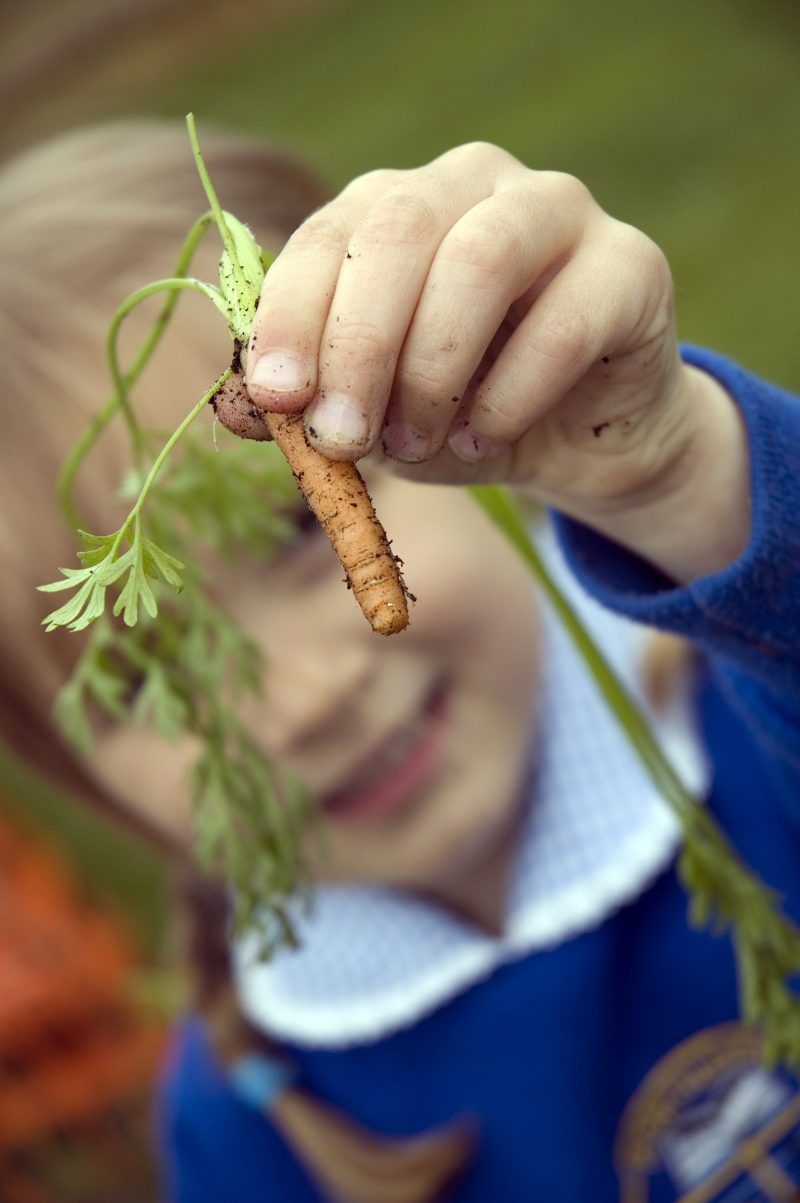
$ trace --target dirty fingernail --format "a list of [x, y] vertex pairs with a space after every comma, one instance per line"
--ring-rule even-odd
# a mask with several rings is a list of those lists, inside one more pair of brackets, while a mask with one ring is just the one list
[[306, 413], [306, 428], [310, 437], [317, 443], [346, 446], [358, 446], [366, 444], [368, 437], [368, 421], [362, 407], [353, 399], [343, 394], [335, 392], [326, 392]]
[[410, 426], [391, 426], [384, 429], [383, 438], [383, 444], [386, 454], [397, 460], [411, 463], [423, 461], [429, 457], [432, 449], [432, 442], [429, 434], [415, 430]]
[[455, 454], [461, 459], [467, 462], [478, 462], [492, 457], [498, 453], [501, 448], [494, 441], [488, 438], [474, 434], [469, 427], [462, 427], [451, 434], [448, 440], [449, 445]]
[[308, 364], [292, 353], [280, 350], [272, 350], [262, 354], [248, 372], [248, 384], [274, 393], [297, 391], [307, 386], [311, 379], [311, 372]]

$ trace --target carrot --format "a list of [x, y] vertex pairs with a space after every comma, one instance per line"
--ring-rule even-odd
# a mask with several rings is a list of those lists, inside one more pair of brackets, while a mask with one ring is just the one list
[[259, 440], [273, 439], [286, 458], [303, 496], [328, 537], [345, 573], [347, 582], [373, 630], [378, 634], [391, 635], [404, 629], [408, 623], [408, 595], [400, 570], [400, 561], [391, 550], [388, 538], [376, 514], [366, 486], [354, 463], [329, 460], [306, 441], [302, 414], [283, 415], [263, 412], [254, 407], [246, 391], [243, 374], [235, 373], [214, 398], [214, 408], [222, 424], [241, 437]]

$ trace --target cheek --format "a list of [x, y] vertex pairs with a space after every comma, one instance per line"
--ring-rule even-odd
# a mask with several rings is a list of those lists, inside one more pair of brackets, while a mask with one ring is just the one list
[[419, 530], [398, 532], [397, 545], [408, 545], [405, 553], [407, 585], [418, 598], [412, 612], [409, 636], [438, 657], [453, 661], [462, 673], [496, 677], [508, 676], [529, 682], [535, 665], [537, 639], [536, 602], [533, 582], [522, 560], [467, 495], [461, 494], [438, 501], [438, 514], [430, 513], [423, 542]]

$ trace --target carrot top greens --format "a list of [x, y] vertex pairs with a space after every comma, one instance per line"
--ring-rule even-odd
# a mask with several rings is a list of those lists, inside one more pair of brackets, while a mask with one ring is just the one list
[[[222, 431], [224, 455], [189, 428], [234, 372], [227, 367], [159, 448], [155, 433], [141, 427], [128, 396], [166, 330], [182, 290], [204, 294], [224, 316], [233, 340], [246, 343], [268, 260], [244, 225], [222, 210], [207, 176], [191, 116], [188, 121], [195, 156], [210, 202], [210, 210], [198, 219], [184, 242], [173, 277], [144, 286], [125, 300], [112, 318], [106, 345], [114, 391], [67, 459], [58, 485], [62, 509], [81, 539], [80, 567], [61, 569], [62, 579], [41, 587], [45, 592], [75, 590], [67, 602], [44, 617], [46, 629], [91, 630], [71, 678], [56, 699], [56, 719], [67, 738], [85, 754], [91, 753], [93, 711], [117, 720], [152, 724], [166, 739], [193, 737], [199, 750], [190, 772], [190, 788], [196, 815], [197, 850], [201, 861], [233, 883], [236, 930], [257, 930], [265, 954], [294, 938], [290, 904], [304, 893], [299, 832], [307, 817], [307, 799], [295, 782], [266, 759], [238, 716], [243, 697], [258, 695], [263, 668], [259, 650], [211, 599], [198, 552], [204, 547], [228, 557], [246, 552], [263, 558], [275, 546], [292, 538], [295, 528], [287, 515], [299, 498], [290, 470], [274, 444], [243, 442]], [[123, 486], [132, 506], [119, 529], [105, 536], [83, 531], [73, 498], [75, 478], [90, 448], [117, 413], [128, 425], [133, 465]], [[128, 369], [121, 370], [117, 342], [125, 319], [143, 301], [160, 292], [168, 298]], [[191, 260], [204, 234], [215, 222], [223, 241], [219, 286], [188, 276]]]
[[[282, 510], [296, 494], [290, 473], [273, 443], [231, 443], [223, 457], [187, 431], [234, 370], [226, 369], [149, 462], [153, 434], [141, 429], [128, 396], [161, 338], [183, 289], [201, 292], [222, 312], [236, 345], [247, 342], [267, 264], [248, 229], [221, 208], [206, 171], [191, 115], [187, 120], [194, 156], [211, 205], [188, 234], [173, 277], [145, 286], [126, 300], [114, 316], [107, 340], [114, 392], [67, 461], [59, 486], [62, 507], [73, 526], [81, 527], [72, 497], [74, 479], [87, 452], [114, 414], [121, 413], [129, 429], [134, 467], [128, 485], [134, 502], [120, 529], [106, 536], [80, 532], [80, 568], [63, 568], [61, 580], [42, 587], [45, 591], [76, 590], [70, 600], [44, 618], [48, 629], [92, 630], [73, 676], [58, 696], [57, 719], [68, 737], [87, 753], [91, 746], [90, 713], [96, 708], [120, 721], [152, 722], [167, 739], [193, 735], [200, 747], [190, 775], [201, 858], [233, 883], [237, 930], [258, 929], [265, 954], [293, 938], [292, 906], [305, 893], [300, 834], [310, 810], [299, 786], [266, 759], [236, 715], [243, 695], [258, 693], [262, 667], [257, 649], [209, 598], [196, 549], [199, 543], [227, 553], [265, 548], [289, 536]], [[472, 489], [476, 498], [518, 549], [559, 615], [636, 754], [683, 827], [684, 842], [677, 868], [690, 896], [690, 922], [731, 933], [739, 964], [741, 1007], [744, 1018], [763, 1027], [766, 1059], [800, 1065], [800, 1002], [790, 983], [800, 971], [800, 933], [781, 912], [775, 897], [742, 862], [701, 801], [690, 796], [660, 750], [642, 716], [547, 573], [519, 511], [507, 491], [489, 486]], [[168, 294], [165, 304], [128, 370], [121, 371], [116, 342], [124, 319], [143, 300], [159, 291]], [[191, 259], [203, 234], [215, 223], [223, 240], [219, 286], [187, 276]], [[108, 615], [107, 591], [117, 595]]]

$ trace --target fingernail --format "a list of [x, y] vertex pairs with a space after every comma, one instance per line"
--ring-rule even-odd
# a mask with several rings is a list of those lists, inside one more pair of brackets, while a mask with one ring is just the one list
[[382, 440], [386, 454], [397, 460], [410, 463], [423, 461], [430, 456], [432, 445], [431, 437], [404, 425], [385, 427]]
[[341, 393], [329, 391], [322, 395], [306, 412], [306, 428], [311, 439], [322, 444], [338, 444], [344, 446], [357, 446], [365, 444], [368, 438], [368, 421], [362, 407], [351, 398]]
[[297, 391], [305, 387], [310, 383], [311, 375], [308, 364], [292, 353], [280, 350], [274, 350], [262, 354], [248, 372], [248, 385], [274, 392], [286, 392]]
[[493, 440], [474, 434], [469, 427], [462, 427], [451, 434], [448, 440], [450, 447], [459, 458], [467, 462], [478, 462], [492, 457], [499, 453], [500, 447]]

